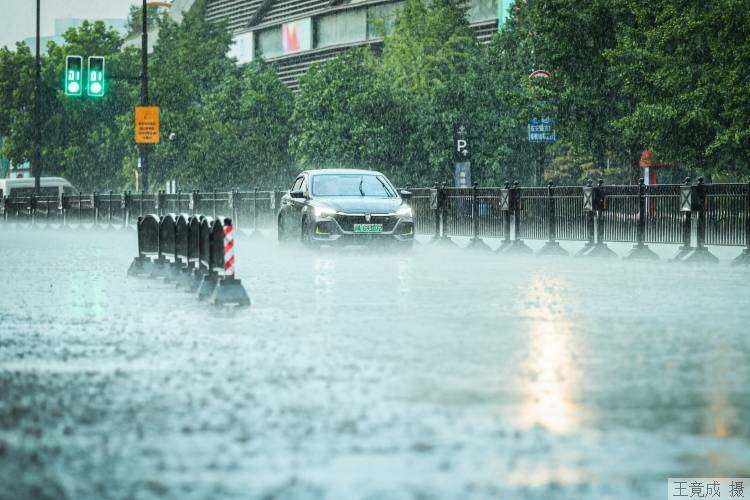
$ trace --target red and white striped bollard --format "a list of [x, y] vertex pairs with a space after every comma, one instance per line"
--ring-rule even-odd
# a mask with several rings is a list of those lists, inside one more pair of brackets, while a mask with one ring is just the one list
[[234, 249], [233, 225], [226, 225], [224, 228], [224, 274], [228, 276], [233, 276], [235, 272], [234, 269], [235, 262]]

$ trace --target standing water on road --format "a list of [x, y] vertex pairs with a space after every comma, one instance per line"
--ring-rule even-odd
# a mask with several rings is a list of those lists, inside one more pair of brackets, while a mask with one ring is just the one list
[[125, 271], [136, 252], [135, 233], [3, 231], [0, 250], [0, 498], [278, 498], [282, 499], [483, 498], [579, 499], [663, 498], [667, 477], [747, 477], [750, 470], [750, 356], [748, 271], [726, 267], [689, 268], [669, 264], [514, 258], [417, 246], [412, 253], [280, 250], [272, 239], [237, 240], [238, 272], [254, 303], [250, 309], [224, 314], [163, 282], [125, 278]]

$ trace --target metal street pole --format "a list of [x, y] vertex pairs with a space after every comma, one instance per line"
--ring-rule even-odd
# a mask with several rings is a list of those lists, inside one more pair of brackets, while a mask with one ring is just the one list
[[536, 184], [538, 186], [544, 186], [545, 154], [545, 148], [546, 144], [542, 141], [539, 145], [538, 166]]
[[32, 170], [35, 180], [35, 194], [40, 195], [41, 159], [41, 142], [40, 103], [41, 80], [40, 59], [40, 0], [36, 0], [36, 43], [35, 66], [34, 100], [33, 115], [34, 137], [34, 148], [32, 162]]
[[[142, 0], [142, 59], [141, 82], [141, 105], [144, 106], [148, 105], [148, 45], [147, 22], [147, 0]], [[148, 192], [148, 152], [146, 144], [139, 144], [139, 152], [141, 172], [142, 190]]]

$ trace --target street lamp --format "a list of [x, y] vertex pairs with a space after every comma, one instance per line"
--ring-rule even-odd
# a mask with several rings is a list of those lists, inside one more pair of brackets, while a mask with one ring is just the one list
[[40, 196], [41, 160], [41, 144], [42, 138], [41, 134], [40, 105], [41, 78], [40, 55], [40, 0], [36, 0], [36, 28], [35, 51], [35, 72], [34, 95], [33, 120], [34, 124], [34, 146], [32, 162], [32, 169], [35, 182], [35, 194]]
[[[168, 7], [172, 4], [162, 1], [153, 1], [142, 0], [142, 68], [140, 77], [141, 83], [141, 106], [148, 106], [148, 44], [147, 21], [147, 7], [151, 6], [160, 7]], [[143, 190], [148, 192], [148, 152], [146, 143], [139, 146], [139, 155]]]

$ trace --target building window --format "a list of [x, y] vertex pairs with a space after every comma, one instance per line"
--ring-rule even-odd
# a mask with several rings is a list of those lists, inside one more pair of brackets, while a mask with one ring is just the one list
[[385, 29], [386, 36], [394, 32], [398, 11], [404, 6], [405, 2], [397, 2], [395, 3], [383, 4], [372, 6], [367, 9], [367, 33], [368, 39], [377, 39], [381, 38], [381, 29]]
[[229, 49], [228, 56], [236, 59], [238, 64], [244, 64], [253, 61], [255, 51], [254, 34], [252, 31], [243, 33], [234, 36], [232, 44]]
[[345, 11], [317, 18], [316, 23], [317, 47], [324, 47], [358, 42], [366, 40], [367, 36], [367, 10], [362, 8], [354, 10]]
[[281, 26], [276, 26], [259, 32], [258, 31], [257, 44], [258, 55], [265, 58], [272, 58], [283, 54]]
[[296, 21], [282, 24], [282, 45], [283, 53], [286, 54], [312, 49], [312, 23], [310, 17]]
[[498, 0], [471, 0], [469, 4], [468, 15], [468, 19], [470, 23], [475, 23], [492, 20], [496, 20], [498, 16]]

